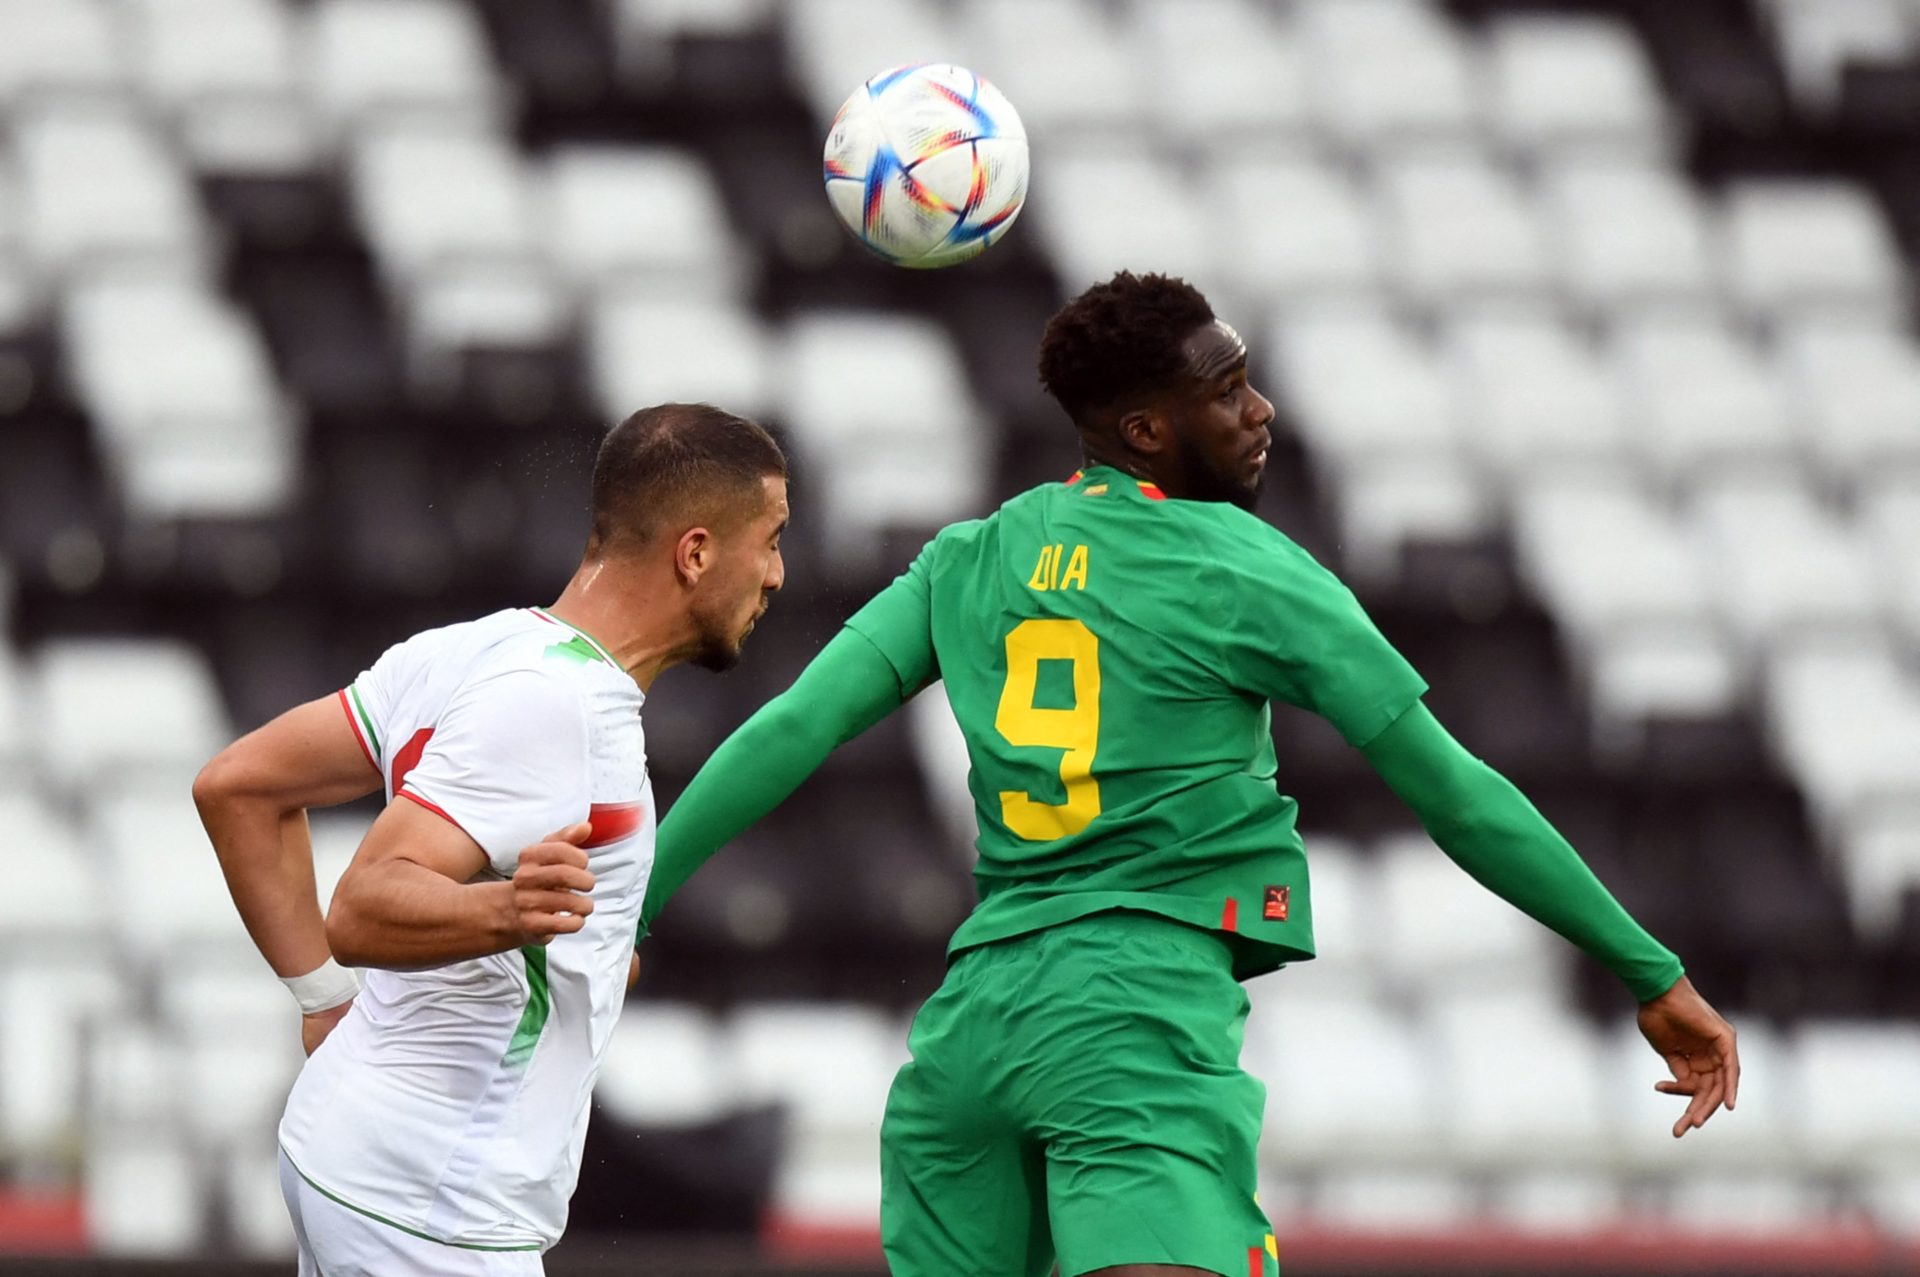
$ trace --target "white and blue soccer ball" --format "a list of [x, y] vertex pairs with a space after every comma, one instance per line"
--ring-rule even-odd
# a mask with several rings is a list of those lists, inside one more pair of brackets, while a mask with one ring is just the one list
[[944, 63], [900, 66], [871, 77], [851, 94], [834, 119], [825, 144], [824, 173], [827, 195], [837, 216], [862, 243], [889, 262], [913, 268], [945, 267], [977, 256], [1006, 233], [1022, 208], [1028, 186], [1029, 162], [1026, 132], [1012, 105], [1001, 92], [969, 70]]

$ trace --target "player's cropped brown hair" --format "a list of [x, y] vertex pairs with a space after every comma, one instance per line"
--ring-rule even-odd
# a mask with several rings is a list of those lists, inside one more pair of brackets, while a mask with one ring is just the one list
[[612, 429], [602, 442], [594, 466], [591, 489], [592, 525], [586, 553], [591, 557], [642, 547], [662, 532], [685, 530], [670, 525], [727, 527], [758, 514], [764, 504], [762, 478], [787, 475], [786, 457], [770, 434], [756, 422], [707, 404], [668, 403], [641, 409]]
[[1074, 297], [1049, 320], [1039, 347], [1038, 371], [1043, 386], [1077, 424], [1085, 425], [1092, 410], [1117, 406], [1133, 407], [1137, 401], [1171, 384], [1186, 368], [1181, 345], [1196, 329], [1214, 320], [1215, 314], [1203, 294], [1184, 279], [1153, 273], [1139, 275], [1122, 271]]

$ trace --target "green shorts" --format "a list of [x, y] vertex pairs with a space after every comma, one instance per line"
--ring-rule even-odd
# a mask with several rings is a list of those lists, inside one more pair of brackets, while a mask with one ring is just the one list
[[916, 1018], [909, 1040], [913, 1058], [892, 1084], [882, 1132], [882, 1234], [893, 1277], [1046, 1277], [1057, 1259], [1063, 1277], [1123, 1264], [1179, 1264], [1230, 1277], [1272, 1277], [1277, 1271], [1269, 1225], [1256, 1200], [1256, 1152], [1266, 1088], [1238, 1066], [1248, 999], [1232, 975], [1228, 944], [1210, 933], [1143, 912], [1109, 912], [963, 952]]

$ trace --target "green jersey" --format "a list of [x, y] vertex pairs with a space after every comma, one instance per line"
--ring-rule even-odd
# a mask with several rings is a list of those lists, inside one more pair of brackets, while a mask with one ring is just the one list
[[1355, 746], [1365, 745], [1420, 699], [1427, 685], [1372, 624], [1349, 590], [1289, 538], [1253, 515], [1225, 503], [1176, 500], [1117, 470], [1097, 466], [1062, 484], [1030, 490], [986, 518], [945, 528], [900, 578], [847, 622], [887, 658], [907, 696], [941, 678], [971, 755], [969, 783], [978, 810], [978, 906], [951, 940], [954, 953], [1110, 909], [1142, 910], [1235, 935], [1242, 976], [1313, 954], [1311, 902], [1294, 801], [1278, 791], [1268, 703], [1276, 698], [1324, 716]]

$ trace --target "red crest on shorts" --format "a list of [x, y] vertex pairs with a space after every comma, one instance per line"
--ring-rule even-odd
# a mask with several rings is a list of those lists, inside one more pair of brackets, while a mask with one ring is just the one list
[[1263, 916], [1264, 920], [1284, 922], [1288, 920], [1290, 901], [1290, 888], [1286, 886], [1266, 886], [1264, 894]]

